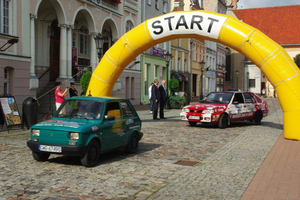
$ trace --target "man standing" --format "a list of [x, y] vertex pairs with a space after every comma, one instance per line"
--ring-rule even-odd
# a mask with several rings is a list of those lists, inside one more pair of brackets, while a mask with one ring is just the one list
[[158, 86], [159, 82], [158, 79], [155, 79], [154, 82], [154, 86], [153, 84], [152, 89], [151, 98], [153, 102], [153, 119], [156, 120], [160, 120], [157, 118], [158, 110], [158, 104], [160, 99], [160, 95]]
[[150, 105], [150, 113], [153, 113], [153, 102], [151, 96], [153, 83], [152, 82], [148, 90]]
[[167, 99], [166, 81], [164, 80], [163, 79], [162, 84], [159, 88], [160, 96], [160, 114], [159, 112], [160, 119], [167, 119], [164, 116], [164, 107], [166, 103]]

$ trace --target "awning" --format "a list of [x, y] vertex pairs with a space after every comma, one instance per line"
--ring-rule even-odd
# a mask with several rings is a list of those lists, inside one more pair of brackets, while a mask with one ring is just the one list
[[178, 81], [182, 81], [182, 78], [179, 74], [175, 73], [171, 75], [171, 78], [177, 79]]

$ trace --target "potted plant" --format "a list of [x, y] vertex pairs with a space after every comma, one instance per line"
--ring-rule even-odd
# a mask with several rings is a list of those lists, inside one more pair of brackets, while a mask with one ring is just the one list
[[186, 100], [184, 96], [179, 96], [178, 91], [179, 85], [179, 81], [176, 79], [170, 79], [168, 84], [171, 92], [171, 94], [168, 99], [170, 107], [176, 109], [182, 108], [186, 101]]

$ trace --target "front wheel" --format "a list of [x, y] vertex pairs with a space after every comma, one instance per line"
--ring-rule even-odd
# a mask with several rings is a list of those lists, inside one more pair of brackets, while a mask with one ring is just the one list
[[218, 123], [218, 127], [223, 129], [227, 127], [228, 125], [228, 118], [226, 114], [222, 114], [220, 118]]
[[197, 122], [193, 122], [189, 121], [189, 125], [192, 126], [196, 126]]
[[50, 155], [49, 153], [41, 153], [33, 152], [32, 150], [32, 155], [35, 160], [38, 161], [43, 161], [41, 162], [47, 161]]
[[83, 165], [87, 167], [91, 167], [95, 166], [98, 162], [98, 161], [100, 154], [100, 146], [98, 142], [94, 140], [93, 140], [89, 143], [85, 157], [84, 155], [81, 159], [82, 166]]
[[261, 111], [260, 113], [259, 111], [255, 113], [252, 120], [252, 124], [257, 125], [259, 125], [261, 122], [262, 116]]
[[126, 152], [132, 154], [132, 153], [136, 153], [138, 148], [138, 144], [139, 140], [137, 134], [135, 133], [133, 133], [127, 146], [126, 147]]

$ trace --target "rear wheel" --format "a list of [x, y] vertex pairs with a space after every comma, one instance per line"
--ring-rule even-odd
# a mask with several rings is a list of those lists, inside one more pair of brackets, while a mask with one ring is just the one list
[[218, 122], [218, 126], [219, 128], [223, 128], [223, 129], [227, 127], [228, 125], [228, 116], [226, 114], [222, 114]]
[[82, 166], [83, 165], [87, 167], [91, 167], [95, 166], [98, 162], [98, 161], [100, 154], [100, 146], [98, 142], [94, 140], [93, 140], [89, 143], [85, 157], [84, 155], [81, 159]]
[[41, 153], [33, 152], [32, 150], [32, 155], [35, 160], [38, 161], [47, 161], [50, 155], [49, 153]]
[[262, 115], [261, 112], [259, 112], [259, 111], [255, 113], [252, 120], [252, 124], [257, 125], [259, 125], [260, 124], [262, 119]]
[[196, 126], [197, 122], [193, 122], [189, 121], [189, 125], [192, 126]]
[[126, 147], [126, 152], [132, 154], [130, 153], [135, 153], [137, 152], [139, 139], [137, 134], [135, 133], [133, 133], [127, 146]]

